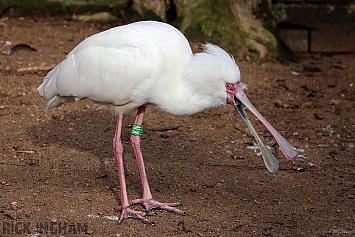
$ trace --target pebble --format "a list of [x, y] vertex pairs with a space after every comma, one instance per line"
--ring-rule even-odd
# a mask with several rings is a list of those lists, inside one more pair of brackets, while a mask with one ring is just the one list
[[17, 210], [18, 204], [18, 202], [11, 202], [11, 207], [13, 210]]
[[291, 70], [291, 74], [295, 76], [298, 76], [300, 74], [298, 72]]
[[232, 151], [228, 150], [224, 151], [228, 154], [232, 155]]
[[327, 132], [332, 133], [334, 132], [334, 128], [330, 125], [328, 123], [328, 126], [327, 124], [325, 128], [322, 128], [322, 130]]
[[90, 229], [86, 230], [86, 232], [85, 233], [89, 235], [91, 235], [95, 232], [92, 230], [88, 230]]
[[338, 100], [331, 100], [329, 104], [332, 105], [339, 105], [340, 101]]
[[4, 215], [10, 218], [10, 219], [15, 220], [17, 219], [16, 211], [12, 210], [5, 210], [4, 213]]

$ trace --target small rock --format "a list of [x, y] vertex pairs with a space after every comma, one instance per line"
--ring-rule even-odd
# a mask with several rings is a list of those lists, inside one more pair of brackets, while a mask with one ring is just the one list
[[315, 118], [318, 120], [323, 120], [324, 118], [324, 116], [323, 116], [318, 113], [314, 113]]
[[300, 74], [298, 72], [291, 70], [291, 74], [295, 76], [298, 76]]
[[328, 144], [319, 144], [317, 145], [318, 147], [327, 148], [331, 146]]
[[11, 209], [16, 211], [18, 208], [18, 202], [12, 202], [11, 205]]
[[327, 124], [325, 128], [322, 128], [322, 130], [327, 132], [332, 133], [334, 132], [334, 128], [330, 125], [328, 123], [328, 126]]
[[12, 210], [5, 210], [4, 213], [4, 215], [14, 220], [18, 219], [17, 218], [16, 211]]
[[91, 230], [87, 229], [85, 233], [85, 234], [92, 235], [94, 232], [95, 231]]
[[100, 170], [98, 173], [97, 178], [103, 178], [107, 177], [108, 173], [108, 171], [106, 170]]
[[332, 105], [339, 105], [340, 101], [338, 100], [331, 100], [329, 104]]

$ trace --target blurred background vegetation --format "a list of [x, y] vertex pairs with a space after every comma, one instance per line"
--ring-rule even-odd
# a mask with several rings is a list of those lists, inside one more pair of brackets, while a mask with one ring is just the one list
[[209, 42], [217, 44], [231, 53], [252, 61], [277, 60], [283, 62], [292, 61], [296, 59], [294, 52], [328, 51], [337, 52], [349, 52], [355, 50], [351, 43], [355, 40], [355, 10], [355, 0], [326, 0], [322, 1], [314, 0], [197, 0], [190, 1], [182, 0], [0, 0], [0, 18], [8, 16], [48, 16], [63, 15], [69, 19], [114, 24], [118, 25], [141, 20], [156, 20], [166, 22], [173, 25], [182, 31], [191, 42], [202, 43]]

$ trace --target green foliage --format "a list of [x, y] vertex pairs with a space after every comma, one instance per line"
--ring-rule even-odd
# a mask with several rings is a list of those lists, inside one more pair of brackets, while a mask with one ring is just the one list
[[62, 12], [62, 10], [61, 3], [57, 2], [52, 2], [50, 3], [46, 1], [48, 0], [30, 0], [32, 1], [24, 0], [3, 0], [1, 1], [0, 2], [0, 9], [4, 9], [9, 6], [13, 6], [12, 7], [15, 11], [16, 12], [20, 12], [23, 14], [27, 15], [36, 13], [41, 12], [54, 14], [58, 14]]
[[144, 12], [144, 15], [143, 15], [138, 16], [137, 14], [137, 19], [134, 20], [136, 21], [143, 20], [147, 20], [162, 21], [162, 20], [154, 11], [150, 9], [146, 9]]
[[45, 0], [0, 0], [0, 12], [8, 6], [12, 6], [13, 11], [19, 15], [31, 15], [35, 14], [42, 13], [53, 15], [64, 14], [72, 14], [74, 13], [79, 14], [90, 11], [98, 12], [101, 11], [106, 11], [115, 7], [117, 8], [117, 4], [113, 5], [112, 1], [79, 1], [69, 1], [64, 3]]
[[269, 0], [260, 0], [259, 5], [258, 3], [257, 9], [254, 9], [254, 15], [263, 22], [263, 26], [269, 31], [274, 34], [277, 33], [277, 26], [274, 20], [271, 7]]
[[[182, 30], [189, 40], [203, 42], [201, 43], [209, 42], [217, 44], [234, 54], [238, 53], [241, 46], [237, 44], [240, 40], [236, 39], [239, 37], [236, 31], [238, 28], [235, 22], [235, 18], [229, 8], [229, 4], [227, 0], [199, 0], [184, 17], [183, 21], [188, 22], [188, 25], [184, 27], [183, 22], [181, 25]], [[179, 24], [182, 19], [178, 19]]]

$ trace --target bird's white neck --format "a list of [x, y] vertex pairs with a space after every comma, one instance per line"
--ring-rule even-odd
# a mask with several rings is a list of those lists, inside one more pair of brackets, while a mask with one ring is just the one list
[[[156, 100], [152, 102], [157, 105], [161, 110], [177, 115], [190, 115], [211, 107], [214, 107], [226, 104], [226, 94], [224, 88], [224, 83], [220, 80], [216, 80], [216, 72], [212, 73], [213, 69], [209, 70], [203, 69], [190, 62], [189, 64], [183, 73], [177, 73], [168, 77], [170, 82], [167, 87], [166, 82], [162, 82], [161, 85], [156, 85], [155, 89], [160, 91], [156, 91]], [[192, 62], [198, 58], [193, 57]]]
[[169, 72], [163, 76], [164, 80], [155, 81], [153, 93], [149, 101], [155, 104], [163, 110], [170, 113], [178, 115], [188, 115], [196, 113], [208, 108], [225, 105], [227, 96], [225, 86], [226, 83], [235, 83], [240, 80], [240, 71], [233, 58], [218, 46], [208, 44], [204, 46], [204, 52], [195, 54], [186, 60], [186, 64], [175, 63], [174, 60], [169, 61], [174, 65], [167, 65], [168, 70], [162, 72]]
[[165, 90], [164, 97], [159, 102], [155, 102], [158, 106], [162, 110], [172, 114], [179, 115], [189, 115], [194, 114], [203, 110], [210, 107], [218, 106], [223, 104], [223, 102], [216, 104], [216, 103], [211, 96], [205, 93], [201, 90], [195, 90], [197, 89], [186, 86], [190, 83], [183, 82], [180, 86], [175, 88], [172, 90]]

